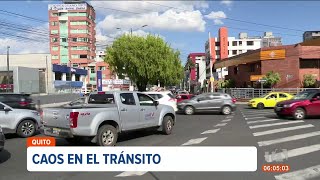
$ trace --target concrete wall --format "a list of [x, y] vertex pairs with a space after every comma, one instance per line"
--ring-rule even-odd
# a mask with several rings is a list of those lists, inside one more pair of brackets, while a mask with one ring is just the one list
[[[15, 79], [14, 86], [14, 92], [19, 93], [17, 92], [32, 93], [40, 93], [39, 84], [40, 84], [39, 79], [39, 70], [34, 68], [18, 67], [16, 67], [16, 72], [14, 72], [14, 77], [15, 75], [14, 81]], [[17, 87], [16, 85], [17, 83]]]

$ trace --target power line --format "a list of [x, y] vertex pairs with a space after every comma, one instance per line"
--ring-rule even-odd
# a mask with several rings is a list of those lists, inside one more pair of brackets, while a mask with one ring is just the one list
[[10, 16], [14, 16], [22, 18], [27, 19], [34, 21], [41, 22], [49, 22], [41, 19], [40, 19], [28, 16], [22, 15], [17, 13], [11, 12], [5, 10], [1, 10], [0, 8], [0, 14], [8, 15]]

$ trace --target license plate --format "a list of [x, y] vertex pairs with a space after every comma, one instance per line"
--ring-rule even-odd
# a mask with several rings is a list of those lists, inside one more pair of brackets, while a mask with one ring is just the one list
[[61, 130], [57, 128], [53, 128], [52, 131], [53, 134], [59, 134]]

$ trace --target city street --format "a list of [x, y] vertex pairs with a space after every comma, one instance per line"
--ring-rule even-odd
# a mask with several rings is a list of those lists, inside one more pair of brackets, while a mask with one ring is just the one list
[[[177, 118], [177, 123], [172, 135], [155, 134], [151, 131], [126, 134], [121, 136], [117, 146], [256, 146], [258, 149], [258, 166], [256, 172], [236, 173], [238, 172], [169, 172], [62, 172], [54, 173], [56, 172], [40, 173], [28, 172], [26, 166], [26, 141], [13, 135], [7, 136], [7, 141], [5, 151], [0, 153], [0, 169], [1, 179], [11, 180], [15, 179], [36, 180], [34, 179], [59, 180], [67, 179], [70, 180], [76, 180], [95, 179], [99, 180], [112, 179], [141, 179], [150, 180], [154, 179], [167, 180], [219, 179], [236, 180], [257, 179], [262, 180], [273, 179], [282, 180], [300, 177], [304, 179], [309, 178], [319, 179], [320, 175], [320, 158], [319, 154], [320, 146], [319, 142], [320, 130], [319, 120], [315, 119], [307, 119], [303, 121], [298, 121], [282, 119], [278, 119], [274, 114], [272, 109], [259, 110], [249, 109], [244, 105], [238, 105], [238, 109], [232, 116], [226, 116], [210, 113], [205, 113], [188, 116], [179, 114]], [[290, 172], [286, 174], [276, 173], [266, 173], [261, 170], [263, 164], [286, 164], [290, 166]], [[283, 162], [266, 162], [264, 155], [268, 153], [270, 156], [274, 150], [277, 153], [281, 153], [283, 148], [287, 150], [288, 159]], [[56, 145], [63, 146], [69, 146], [68, 142], [58, 139]], [[82, 146], [88, 146], [93, 145], [88, 142], [83, 142]], [[190, 162], [190, 166], [195, 166], [197, 165]], [[190, 154], [190, 156], [196, 156], [196, 154]]]

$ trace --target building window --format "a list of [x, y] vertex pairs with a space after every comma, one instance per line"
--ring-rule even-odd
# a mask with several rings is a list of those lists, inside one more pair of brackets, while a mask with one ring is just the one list
[[72, 45], [71, 50], [88, 50], [88, 47], [86, 46], [73, 46]]
[[58, 16], [58, 13], [51, 13], [51, 16], [54, 17]]
[[220, 46], [220, 42], [215, 42], [215, 46]]
[[101, 66], [100, 65], [99, 70], [106, 70], [106, 67], [105, 66]]
[[247, 41], [247, 46], [253, 46], [254, 44], [254, 42], [252, 41]]
[[216, 55], [220, 55], [220, 51], [218, 50], [215, 51]]
[[61, 12], [60, 11], [59, 16], [67, 16], [69, 14], [66, 12]]
[[52, 59], [54, 59], [54, 60], [59, 58], [58, 55], [52, 55]]
[[79, 64], [74, 64], [72, 65], [74, 68], [78, 68], [79, 66]]
[[58, 34], [58, 30], [51, 30], [51, 34]]
[[70, 25], [88, 25], [88, 22], [84, 21], [72, 21], [71, 20]]
[[70, 30], [70, 33], [77, 34], [89, 33], [88, 32], [88, 30], [84, 29], [74, 29]]
[[300, 69], [320, 69], [320, 60], [318, 59], [300, 59]]
[[90, 77], [90, 81], [95, 81], [95, 77]]
[[239, 54], [243, 53], [242, 52], [242, 50], [239, 50]]
[[52, 48], [52, 51], [58, 51], [59, 47], [58, 49], [58, 46], [52, 46], [51, 50]]
[[239, 41], [239, 46], [242, 46], [242, 41]]
[[87, 58], [87, 55], [80, 55], [80, 58]]
[[237, 50], [232, 50], [232, 55], [236, 55], [237, 54]]
[[58, 38], [51, 38], [51, 42], [58, 42]]
[[91, 69], [90, 67], [90, 72], [93, 73], [95, 73], [95, 68], [93, 66]]
[[79, 57], [79, 55], [71, 55], [71, 58], [74, 59], [78, 59]]
[[61, 38], [61, 42], [67, 42], [67, 38]]
[[72, 42], [77, 42], [77, 38], [72, 38]]
[[233, 41], [232, 44], [232, 46], [237, 46], [237, 41]]
[[52, 23], [51, 21], [51, 26], [57, 26], [58, 24], [58, 22], [54, 21]]
[[255, 72], [255, 64], [250, 64], [250, 72]]
[[234, 73], [235, 75], [238, 74], [238, 67], [234, 67]]

